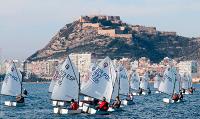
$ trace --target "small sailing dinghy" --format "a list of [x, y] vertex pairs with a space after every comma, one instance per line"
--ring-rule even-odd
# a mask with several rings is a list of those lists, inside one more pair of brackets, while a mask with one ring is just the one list
[[130, 86], [132, 90], [133, 90], [132, 95], [139, 95], [138, 91], [140, 86], [140, 81], [139, 74], [135, 71], [133, 71], [133, 72], [130, 79]]
[[[180, 87], [179, 82], [176, 75], [177, 72], [175, 70], [173, 71], [174, 68], [170, 66], [168, 66], [165, 71], [163, 76], [163, 80], [162, 78], [161, 81], [158, 90], [159, 88], [159, 91], [169, 95], [172, 97], [175, 93], [177, 94], [179, 93], [179, 89]], [[163, 102], [166, 103], [174, 103], [175, 101], [170, 98], [163, 98]], [[178, 102], [181, 100], [176, 101]]]
[[[102, 100], [103, 97], [105, 97], [107, 102], [110, 103], [112, 97], [115, 81], [116, 77], [116, 73], [114, 69], [114, 67], [110, 58], [106, 57], [100, 64], [96, 66], [94, 70], [92, 71], [90, 77], [89, 75], [89, 79], [87, 82], [84, 87], [81, 88], [81, 93], [87, 96], [100, 100]], [[93, 114], [108, 114], [111, 112], [107, 111], [104, 111], [96, 110], [94, 106], [89, 104], [84, 103], [83, 105], [83, 109], [82, 111], [86, 113]], [[118, 93], [113, 93], [116, 94]]]
[[60, 70], [59, 71], [59, 79], [56, 83], [53, 89], [51, 99], [56, 103], [57, 101], [57, 107], [54, 107], [53, 109], [53, 113], [58, 114], [77, 114], [81, 113], [81, 109], [73, 110], [66, 108], [68, 107], [63, 107], [66, 102], [70, 102], [73, 98], [75, 101], [79, 101], [79, 97], [80, 85], [80, 80], [78, 71], [74, 64], [73, 64], [68, 56], [64, 63], [62, 65]]
[[123, 105], [129, 105], [133, 104], [132, 94], [130, 94], [130, 88], [129, 83], [127, 70], [126, 69], [123, 65], [119, 64], [118, 71], [119, 86], [119, 94], [123, 96], [126, 96], [126, 99], [123, 99], [122, 102]]
[[156, 89], [155, 93], [162, 93], [158, 91], [158, 89], [160, 84], [161, 76], [160, 78], [159, 74], [157, 74], [154, 79], [154, 88]]
[[140, 84], [140, 88], [142, 89], [142, 93], [143, 95], [147, 95], [149, 90], [150, 90], [149, 87], [149, 79], [148, 72], [145, 72], [141, 79]]
[[185, 72], [183, 76], [181, 78], [181, 86], [183, 94], [190, 94], [189, 88], [193, 87], [192, 86], [192, 79], [190, 75]]
[[22, 95], [22, 75], [18, 69], [16, 67], [15, 63], [13, 62], [12, 61], [6, 73], [6, 75], [2, 85], [1, 94], [4, 95], [15, 97], [16, 97], [16, 100], [14, 101], [5, 101], [5, 103], [3, 103], [7, 106], [21, 106], [25, 105], [23, 93]]

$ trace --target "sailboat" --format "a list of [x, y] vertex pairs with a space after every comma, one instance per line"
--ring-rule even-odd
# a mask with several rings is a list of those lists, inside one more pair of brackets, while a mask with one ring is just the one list
[[147, 72], [146, 71], [142, 77], [141, 81], [140, 82], [140, 87], [143, 91], [142, 92], [143, 95], [147, 95], [147, 91], [149, 87], [149, 83], [148, 80], [149, 82], [149, 77]]
[[[9, 66], [5, 77], [2, 85], [1, 94], [4, 95], [15, 97], [21, 95], [22, 97], [22, 75], [18, 69], [17, 70], [16, 66], [14, 62], [11, 62], [10, 66]], [[22, 102], [24, 103], [20, 103], [15, 101], [5, 101], [4, 105], [5, 104], [7, 106], [22, 106], [26, 103]]]
[[160, 74], [157, 74], [154, 79], [154, 88], [156, 89], [155, 93], [160, 93], [158, 90], [160, 84], [161, 78], [159, 75]]
[[[70, 110], [66, 108], [62, 107], [65, 102], [70, 102], [73, 98], [74, 100], [79, 102], [80, 82], [79, 74], [78, 70], [73, 63], [69, 57], [68, 55], [65, 61], [62, 65], [59, 71], [59, 79], [56, 83], [53, 89], [52, 93], [51, 98], [54, 102], [53, 101], [54, 105], [56, 102], [58, 106], [53, 108], [53, 112], [57, 114], [74, 114], [81, 113], [81, 111], [80, 109], [74, 110]], [[61, 105], [59, 104], [58, 103], [61, 103]]]
[[184, 74], [181, 78], [181, 87], [183, 91], [184, 89], [183, 94], [190, 94], [189, 89], [190, 88], [192, 87], [192, 79], [190, 75], [186, 73], [184, 73]]
[[139, 74], [135, 71], [133, 71], [133, 72], [130, 79], [130, 86], [133, 91], [132, 94], [135, 95], [139, 95], [138, 91], [140, 86], [140, 81]]
[[56, 69], [55, 74], [54, 72], [53, 79], [51, 81], [48, 92], [51, 93], [52, 93], [54, 87], [56, 83], [59, 79], [59, 65]]
[[174, 70], [173, 72], [173, 67], [169, 66], [168, 66], [165, 71], [163, 76], [163, 80], [162, 78], [158, 89], [158, 90], [163, 93], [168, 94], [170, 96], [172, 96], [169, 98], [163, 98], [163, 102], [168, 103], [174, 103], [174, 101], [170, 98], [173, 96], [173, 94], [178, 93], [179, 91], [179, 82], [176, 75], [175, 74]]
[[[129, 83], [127, 70], [126, 69], [123, 65], [119, 64], [118, 71], [118, 73], [119, 77], [118, 75], [119, 83], [119, 94], [122, 95], [127, 96], [125, 97], [129, 96], [130, 92], [130, 88]], [[129, 100], [125, 99], [122, 100], [122, 104], [124, 105], [128, 105], [133, 104], [133, 101], [131, 97], [132, 97], [131, 95]]]
[[[114, 91], [115, 80], [116, 78], [116, 73], [114, 69], [114, 67], [110, 58], [106, 57], [100, 64], [96, 66], [96, 67], [92, 72], [90, 76], [88, 81], [87, 82], [84, 87], [81, 88], [81, 93], [87, 96], [98, 99], [98, 100], [102, 100], [102, 99], [104, 96], [109, 104], [113, 96], [112, 95]], [[83, 112], [85, 112], [91, 114], [105, 114], [110, 113], [107, 111], [100, 111], [95, 109], [91, 107], [87, 104], [84, 104], [83, 107]], [[114, 94], [116, 94], [115, 92]]]

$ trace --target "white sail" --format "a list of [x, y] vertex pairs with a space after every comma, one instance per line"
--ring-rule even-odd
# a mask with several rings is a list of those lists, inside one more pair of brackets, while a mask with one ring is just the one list
[[53, 76], [53, 80], [52, 78], [49, 88], [48, 92], [49, 90], [50, 94], [52, 92], [54, 87], [56, 83], [59, 79], [59, 68], [61, 67], [57, 67], [55, 72]]
[[106, 73], [108, 74], [112, 81], [113, 85], [114, 85], [116, 77], [116, 73], [114, 65], [112, 61], [109, 57], [106, 57], [104, 60], [99, 63], [99, 66], [104, 69], [105, 69]]
[[174, 73], [175, 79], [175, 84], [174, 89], [174, 93], [179, 93], [180, 91], [180, 87], [181, 79], [180, 75], [176, 69], [177, 68], [173, 67], [171, 68], [173, 75]]
[[191, 74], [188, 73], [188, 87], [191, 88], [192, 86], [192, 78]]
[[126, 69], [124, 68], [126, 67], [124, 67], [120, 64], [118, 68], [119, 78], [119, 82], [120, 80], [119, 85], [120, 83], [120, 88], [119, 93], [124, 95], [128, 95], [129, 91], [129, 87], [128, 74]]
[[175, 87], [174, 88], [175, 84], [176, 78], [173, 72], [172, 71], [171, 67], [167, 67], [164, 73], [163, 78], [162, 80], [161, 78], [161, 82], [158, 89], [160, 91], [167, 94], [172, 95]]
[[140, 84], [140, 88], [144, 89], [145, 90], [149, 89], [148, 88], [148, 83], [149, 79], [147, 71], [143, 76], [141, 81]]
[[[109, 103], [111, 99], [114, 86], [114, 84], [111, 75], [117, 75], [115, 74], [109, 74], [111, 73], [110, 70], [115, 70], [109, 67], [111, 65], [105, 65], [104, 69], [99, 66], [97, 66], [95, 70], [93, 70], [91, 75], [90, 76], [89, 81], [87, 81], [87, 86], [86, 84], [83, 88], [82, 86], [81, 93], [82, 93], [88, 96], [99, 99], [101, 100], [104, 96]], [[112, 73], [116, 73], [115, 71]]]
[[92, 73], [92, 71], [96, 69], [97, 65], [96, 63], [92, 63], [90, 66], [90, 68], [89, 68], [87, 73], [86, 73], [85, 77], [81, 78], [81, 90], [87, 83], [88, 80], [89, 82], [89, 78]]
[[72, 101], [70, 100], [73, 99], [78, 100], [79, 88], [79, 74], [77, 69], [68, 56], [64, 63], [63, 63], [59, 72], [59, 80], [57, 81], [55, 86], [54, 86], [51, 98], [53, 100]]
[[16, 96], [20, 94], [21, 94], [21, 87], [22, 79], [22, 75], [19, 70], [18, 70], [13, 62], [12, 63], [8, 69], [2, 85], [1, 94], [5, 95]]
[[140, 78], [137, 72], [135, 72], [137, 71], [133, 72], [131, 76], [130, 83], [131, 88], [135, 90], [139, 90], [140, 80]]
[[188, 89], [189, 88], [189, 84], [188, 86], [189, 82], [188, 77], [187, 78], [186, 74], [184, 74], [181, 79], [181, 87], [184, 89]]
[[119, 73], [117, 73], [117, 77], [115, 81], [113, 90], [112, 97], [111, 99], [115, 100], [116, 96], [119, 96]]
[[156, 75], [154, 79], [154, 88], [157, 89], [158, 89], [158, 88], [160, 84], [161, 80], [159, 75]]

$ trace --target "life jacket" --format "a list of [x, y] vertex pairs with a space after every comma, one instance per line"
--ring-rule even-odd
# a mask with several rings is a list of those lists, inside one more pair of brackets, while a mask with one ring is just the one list
[[179, 94], [179, 99], [183, 99], [183, 95], [181, 94]]
[[172, 98], [172, 100], [177, 101], [179, 100], [179, 96], [176, 94], [174, 94]]
[[19, 103], [24, 103], [24, 97], [20, 95], [16, 97], [16, 102]]
[[108, 109], [108, 102], [104, 101], [102, 101], [99, 106], [99, 109], [102, 110], [107, 111]]
[[78, 103], [77, 102], [73, 102], [70, 106], [71, 109], [73, 110], [77, 110], [78, 108]]

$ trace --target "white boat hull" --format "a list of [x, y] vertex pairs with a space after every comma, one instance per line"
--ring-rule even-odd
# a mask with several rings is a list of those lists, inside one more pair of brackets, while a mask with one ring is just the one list
[[80, 114], [81, 113], [81, 109], [73, 110], [71, 110], [59, 107], [55, 107], [57, 108], [53, 108], [53, 113], [58, 114]]
[[89, 109], [89, 104], [84, 103], [82, 109], [83, 112], [88, 113]]
[[155, 91], [156, 94], [162, 93], [159, 91]]
[[95, 99], [90, 97], [85, 96], [84, 95], [84, 100], [87, 101], [93, 101]]
[[13, 107], [18, 106], [24, 106], [26, 104], [24, 103], [19, 103], [10, 101], [6, 101], [4, 102], [5, 106], [15, 106]]
[[132, 95], [137, 96], [135, 95], [139, 95], [139, 93], [133, 92]]
[[176, 102], [174, 100], [167, 98], [163, 98], [163, 102], [168, 104], [171, 103], [175, 103], [180, 102], [180, 100], [179, 100]]
[[142, 92], [142, 95], [147, 95], [147, 92]]
[[132, 105], [133, 104], [133, 100], [122, 100], [122, 104], [125, 105]]
[[52, 106], [65, 106], [65, 102], [61, 101], [52, 101]]

